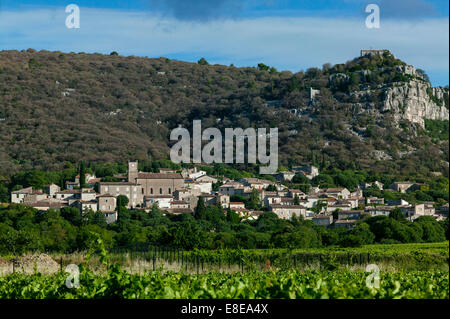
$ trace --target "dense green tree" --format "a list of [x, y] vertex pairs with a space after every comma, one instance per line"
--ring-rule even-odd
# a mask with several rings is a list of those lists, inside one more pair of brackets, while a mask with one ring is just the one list
[[198, 220], [202, 219], [206, 219], [207, 216], [207, 212], [204, 200], [205, 199], [201, 196], [199, 196], [196, 208], [195, 209], [195, 218]]
[[293, 183], [306, 184], [308, 184], [310, 181], [304, 174], [300, 173], [295, 175], [294, 176], [292, 180]]
[[389, 214], [389, 218], [396, 219], [394, 220], [401, 221], [406, 221], [406, 219], [403, 213], [400, 208], [395, 207]]
[[51, 182], [45, 172], [38, 170], [32, 170], [34, 171], [29, 171], [13, 175], [11, 179], [11, 184], [14, 185], [21, 185], [21, 187], [30, 187], [30, 186], [36, 189], [43, 189], [43, 187]]
[[424, 242], [438, 242], [446, 240], [445, 231], [437, 221], [433, 217], [429, 216], [421, 216], [415, 220], [414, 223], [419, 225], [422, 229], [423, 231], [422, 238]]
[[10, 201], [10, 197], [8, 189], [6, 186], [0, 183], [0, 203], [6, 203]]
[[319, 175], [314, 178], [313, 177], [312, 183], [314, 186], [318, 186], [321, 188], [331, 188], [335, 186], [333, 178], [330, 175], [326, 174], [319, 174]]
[[246, 205], [248, 209], [252, 209], [256, 210], [261, 209], [261, 201], [259, 196], [259, 192], [255, 189], [253, 188], [251, 193], [250, 198], [247, 205]]
[[104, 214], [99, 211], [95, 212], [92, 218], [91, 224], [94, 225], [96, 225], [102, 228], [106, 228], [107, 226], [106, 218]]
[[235, 212], [230, 209], [228, 209], [227, 212], [227, 221], [234, 225], [239, 224], [239, 223], [241, 219], [238, 213]]
[[300, 201], [298, 196], [299, 195], [295, 194], [293, 202], [294, 205], [300, 205]]
[[258, 66], [258, 70], [263, 71], [269, 71], [270, 67], [266, 65], [263, 63], [259, 63]]
[[117, 209], [119, 213], [123, 211], [127, 206], [129, 202], [129, 200], [127, 196], [123, 195], [119, 195], [116, 200], [116, 203]]
[[203, 232], [195, 222], [189, 221], [185, 221], [187, 222], [182, 222], [176, 227], [171, 228], [172, 243], [177, 247], [180, 247], [184, 249], [190, 249], [207, 247], [207, 242], [206, 238], [208, 233]]
[[73, 225], [78, 227], [82, 225], [83, 224], [83, 220], [81, 211], [79, 209], [72, 207], [65, 207], [61, 208], [60, 213], [61, 217], [68, 221]]
[[295, 228], [292, 232], [288, 232], [274, 235], [273, 240], [275, 247], [292, 248], [298, 248], [319, 247], [321, 243], [320, 242], [320, 238], [318, 234], [314, 229], [302, 225]]
[[209, 65], [209, 64], [206, 60], [206, 59], [202, 57], [198, 62], [198, 64], [203, 65]]
[[80, 188], [85, 188], [86, 186], [86, 178], [85, 173], [86, 175], [86, 169], [85, 165], [83, 161], [81, 161], [79, 167], [79, 176], [80, 174], [79, 180], [80, 184]]

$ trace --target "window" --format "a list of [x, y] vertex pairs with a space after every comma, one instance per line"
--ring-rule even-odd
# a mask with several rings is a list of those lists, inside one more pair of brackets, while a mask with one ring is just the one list
[[128, 188], [127, 186], [126, 191], [129, 192], [130, 190], [129, 186]]
[[150, 191], [151, 194], [153, 194], [153, 188], [151, 188]]
[[168, 188], [168, 194], [171, 194], [171, 188]]
[[105, 187], [105, 191], [107, 192], [108, 191], [108, 187]]
[[105, 205], [102, 205], [102, 210], [105, 210]]
[[161, 194], [163, 193], [162, 188], [159, 189], [159, 190], [160, 195]]
[[119, 192], [120, 190], [119, 186], [118, 188], [117, 186], [116, 191]]
[[142, 187], [141, 192], [142, 190], [142, 194], [144, 194], [144, 189]]

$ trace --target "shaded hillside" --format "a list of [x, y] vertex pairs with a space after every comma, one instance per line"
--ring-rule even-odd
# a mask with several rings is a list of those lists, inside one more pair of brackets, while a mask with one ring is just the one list
[[[161, 58], [157, 59], [53, 52], [28, 50], [28, 51], [0, 51], [0, 175], [31, 168], [54, 169], [61, 167], [67, 161], [125, 161], [129, 159], [162, 159], [168, 157], [170, 130], [180, 124], [190, 128], [193, 119], [202, 119], [202, 127], [278, 127], [280, 131], [280, 164], [287, 166], [310, 160], [325, 167], [352, 168], [369, 168], [385, 172], [396, 172], [405, 175], [427, 175], [432, 171], [439, 171], [448, 177], [448, 142], [443, 131], [435, 132], [436, 128], [448, 129], [448, 125], [440, 125], [442, 119], [448, 119], [448, 89], [430, 87], [426, 75], [389, 55], [359, 58], [336, 66], [326, 65], [321, 69], [312, 68], [300, 73], [279, 72], [262, 64], [257, 68], [242, 68], [182, 62]], [[311, 87], [320, 90], [320, 94], [311, 100], [309, 91]], [[431, 118], [424, 130], [424, 117]]]

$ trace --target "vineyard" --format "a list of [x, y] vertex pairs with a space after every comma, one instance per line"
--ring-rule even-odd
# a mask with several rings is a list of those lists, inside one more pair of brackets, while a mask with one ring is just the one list
[[[22, 299], [63, 298], [148, 298], [152, 299], [207, 298], [241, 299], [266, 298], [289, 298], [304, 299], [327, 298], [371, 299], [412, 298], [449, 299], [448, 242], [398, 245], [371, 245], [356, 249], [317, 249], [295, 250], [284, 249], [262, 250], [200, 250], [186, 251], [144, 246], [106, 251], [100, 239], [89, 251], [77, 254], [48, 256], [41, 253], [38, 259], [29, 258], [28, 265], [15, 263], [26, 258], [12, 258], [12, 270], [0, 276], [0, 298]], [[67, 271], [69, 265], [79, 267], [79, 288], [68, 288], [66, 284], [72, 273]], [[368, 278], [373, 284], [375, 276], [379, 276], [379, 286], [367, 284]], [[376, 264], [377, 272], [369, 271], [366, 266]], [[38, 260], [47, 262], [39, 269]]]
[[[440, 243], [401, 244], [391, 245], [369, 245], [359, 248], [307, 249], [270, 249], [258, 250], [236, 249], [198, 250], [187, 251], [142, 245], [119, 248], [109, 252], [110, 262], [120, 264], [125, 269], [132, 273], [142, 273], [148, 271], [162, 270], [181, 271], [198, 274], [213, 271], [233, 273], [238, 272], [273, 270], [334, 270], [344, 268], [363, 271], [368, 264], [375, 263], [382, 269], [386, 271], [395, 271], [402, 270], [406, 271], [425, 270], [448, 271], [449, 245], [448, 241]], [[73, 254], [64, 256], [55, 256], [62, 270], [68, 264], [85, 262], [82, 255]], [[102, 270], [101, 263], [97, 262], [99, 257], [93, 256], [89, 266], [97, 272]]]
[[379, 289], [366, 286], [366, 280], [369, 274], [364, 272], [340, 271], [312, 271], [302, 272], [295, 270], [283, 272], [270, 271], [229, 274], [215, 272], [206, 274], [194, 275], [171, 272], [161, 273], [157, 271], [142, 275], [131, 274], [113, 266], [106, 276], [97, 276], [89, 271], [82, 271], [78, 288], [66, 288], [67, 274], [61, 273], [51, 276], [14, 274], [0, 279], [0, 298], [22, 299], [67, 298], [89, 299], [94, 298], [168, 299], [191, 298], [195, 299], [214, 298], [232, 299], [287, 298], [309, 299], [322, 298], [372, 299], [417, 298], [449, 299], [449, 272], [413, 272], [381, 273]]

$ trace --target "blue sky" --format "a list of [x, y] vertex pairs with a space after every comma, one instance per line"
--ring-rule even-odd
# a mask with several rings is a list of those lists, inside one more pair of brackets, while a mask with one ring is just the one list
[[[280, 70], [301, 71], [313, 66], [319, 67], [326, 62], [342, 63], [358, 55], [361, 48], [387, 48], [404, 61], [426, 71], [430, 76], [433, 85], [448, 85], [449, 71], [448, 61], [449, 57], [449, 2], [445, 0], [285, 0], [142, 0], [133, 1], [103, 0], [92, 1], [82, 0], [63, 1], [59, 0], [0, 0], [0, 50], [30, 48], [69, 52], [95, 52], [106, 53], [117, 51], [121, 54], [154, 57], [164, 56], [178, 60], [195, 61], [204, 56], [210, 63], [243, 66], [255, 66], [261, 61]], [[65, 6], [72, 3], [78, 5], [81, 11], [81, 29], [67, 29], [65, 25]], [[365, 6], [370, 3], [378, 4], [380, 8], [381, 29], [369, 29], [365, 27]]]

